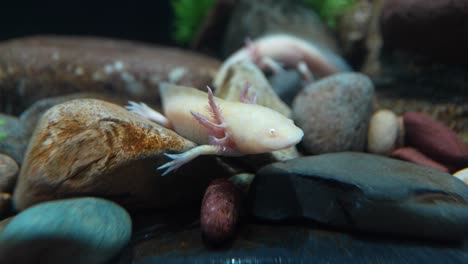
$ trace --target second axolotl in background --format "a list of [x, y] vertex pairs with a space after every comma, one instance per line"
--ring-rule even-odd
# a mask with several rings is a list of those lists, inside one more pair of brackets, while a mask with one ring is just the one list
[[176, 169], [200, 155], [238, 156], [248, 154], [259, 154], [287, 148], [298, 144], [303, 136], [303, 131], [295, 125], [292, 120], [269, 108], [255, 104], [255, 97], [247, 99], [248, 87], [241, 97], [241, 102], [233, 102], [214, 97], [208, 86], [208, 94], [194, 88], [179, 86], [164, 83], [160, 87], [164, 116], [142, 103], [131, 102], [127, 109], [139, 115], [172, 129], [182, 136], [200, 145], [181, 154], [165, 154], [173, 160], [157, 168], [167, 170], [161, 175], [165, 175]]

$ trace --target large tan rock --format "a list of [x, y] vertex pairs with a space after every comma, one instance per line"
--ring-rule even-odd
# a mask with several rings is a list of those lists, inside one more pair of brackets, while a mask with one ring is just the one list
[[94, 99], [78, 99], [54, 106], [43, 115], [31, 139], [13, 196], [15, 208], [21, 210], [42, 201], [75, 196], [98, 196], [111, 199], [130, 209], [154, 207], [165, 207], [195, 202], [203, 196], [204, 190], [211, 179], [221, 175], [215, 163], [207, 170], [206, 161], [213, 162], [211, 157], [200, 158], [184, 166], [175, 173], [162, 177], [156, 167], [169, 160], [161, 153], [181, 153], [196, 145], [173, 132], [136, 115], [117, 105]]

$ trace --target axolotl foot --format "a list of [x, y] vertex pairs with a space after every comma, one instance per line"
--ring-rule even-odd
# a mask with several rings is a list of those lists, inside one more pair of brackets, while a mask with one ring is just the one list
[[161, 166], [156, 169], [161, 170], [167, 169], [161, 174], [164, 176], [171, 172], [176, 170], [183, 165], [189, 162], [197, 157], [201, 155], [235, 155], [235, 151], [229, 148], [221, 146], [213, 145], [202, 145], [191, 149], [183, 153], [179, 154], [163, 154], [173, 160], [168, 162]]
[[125, 106], [126, 109], [144, 118], [155, 122], [165, 127], [170, 128], [171, 126], [170, 122], [169, 121], [165, 116], [153, 109], [148, 106], [144, 103], [138, 103], [131, 101], [129, 101], [129, 105]]

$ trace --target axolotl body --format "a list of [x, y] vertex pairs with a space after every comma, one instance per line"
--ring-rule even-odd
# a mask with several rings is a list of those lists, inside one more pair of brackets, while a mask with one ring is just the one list
[[157, 169], [168, 169], [161, 175], [165, 175], [200, 155], [212, 155], [235, 156], [264, 153], [287, 148], [299, 143], [303, 136], [303, 131], [295, 125], [292, 120], [269, 108], [255, 104], [254, 98], [247, 98], [248, 89], [241, 95], [240, 102], [228, 101], [214, 97], [208, 86], [208, 93], [193, 88], [166, 84], [160, 87], [164, 116], [142, 103], [138, 104], [131, 101], [127, 109], [142, 116], [172, 129], [182, 136], [198, 144], [198, 146], [181, 154], [165, 154], [172, 160]]

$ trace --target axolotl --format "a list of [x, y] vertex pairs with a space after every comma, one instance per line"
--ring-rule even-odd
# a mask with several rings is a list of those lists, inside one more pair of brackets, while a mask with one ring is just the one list
[[242, 94], [239, 102], [225, 100], [215, 97], [209, 87], [207, 93], [194, 88], [164, 84], [160, 87], [164, 116], [143, 103], [129, 102], [127, 109], [145, 118], [149, 119], [174, 130], [175, 132], [200, 145], [180, 154], [164, 154], [173, 160], [157, 168], [165, 170], [163, 176], [187, 163], [201, 155], [239, 156], [249, 154], [259, 154], [287, 148], [299, 143], [303, 136], [303, 131], [295, 125], [292, 120], [269, 108], [255, 104], [255, 96], [248, 98], [248, 87]]

